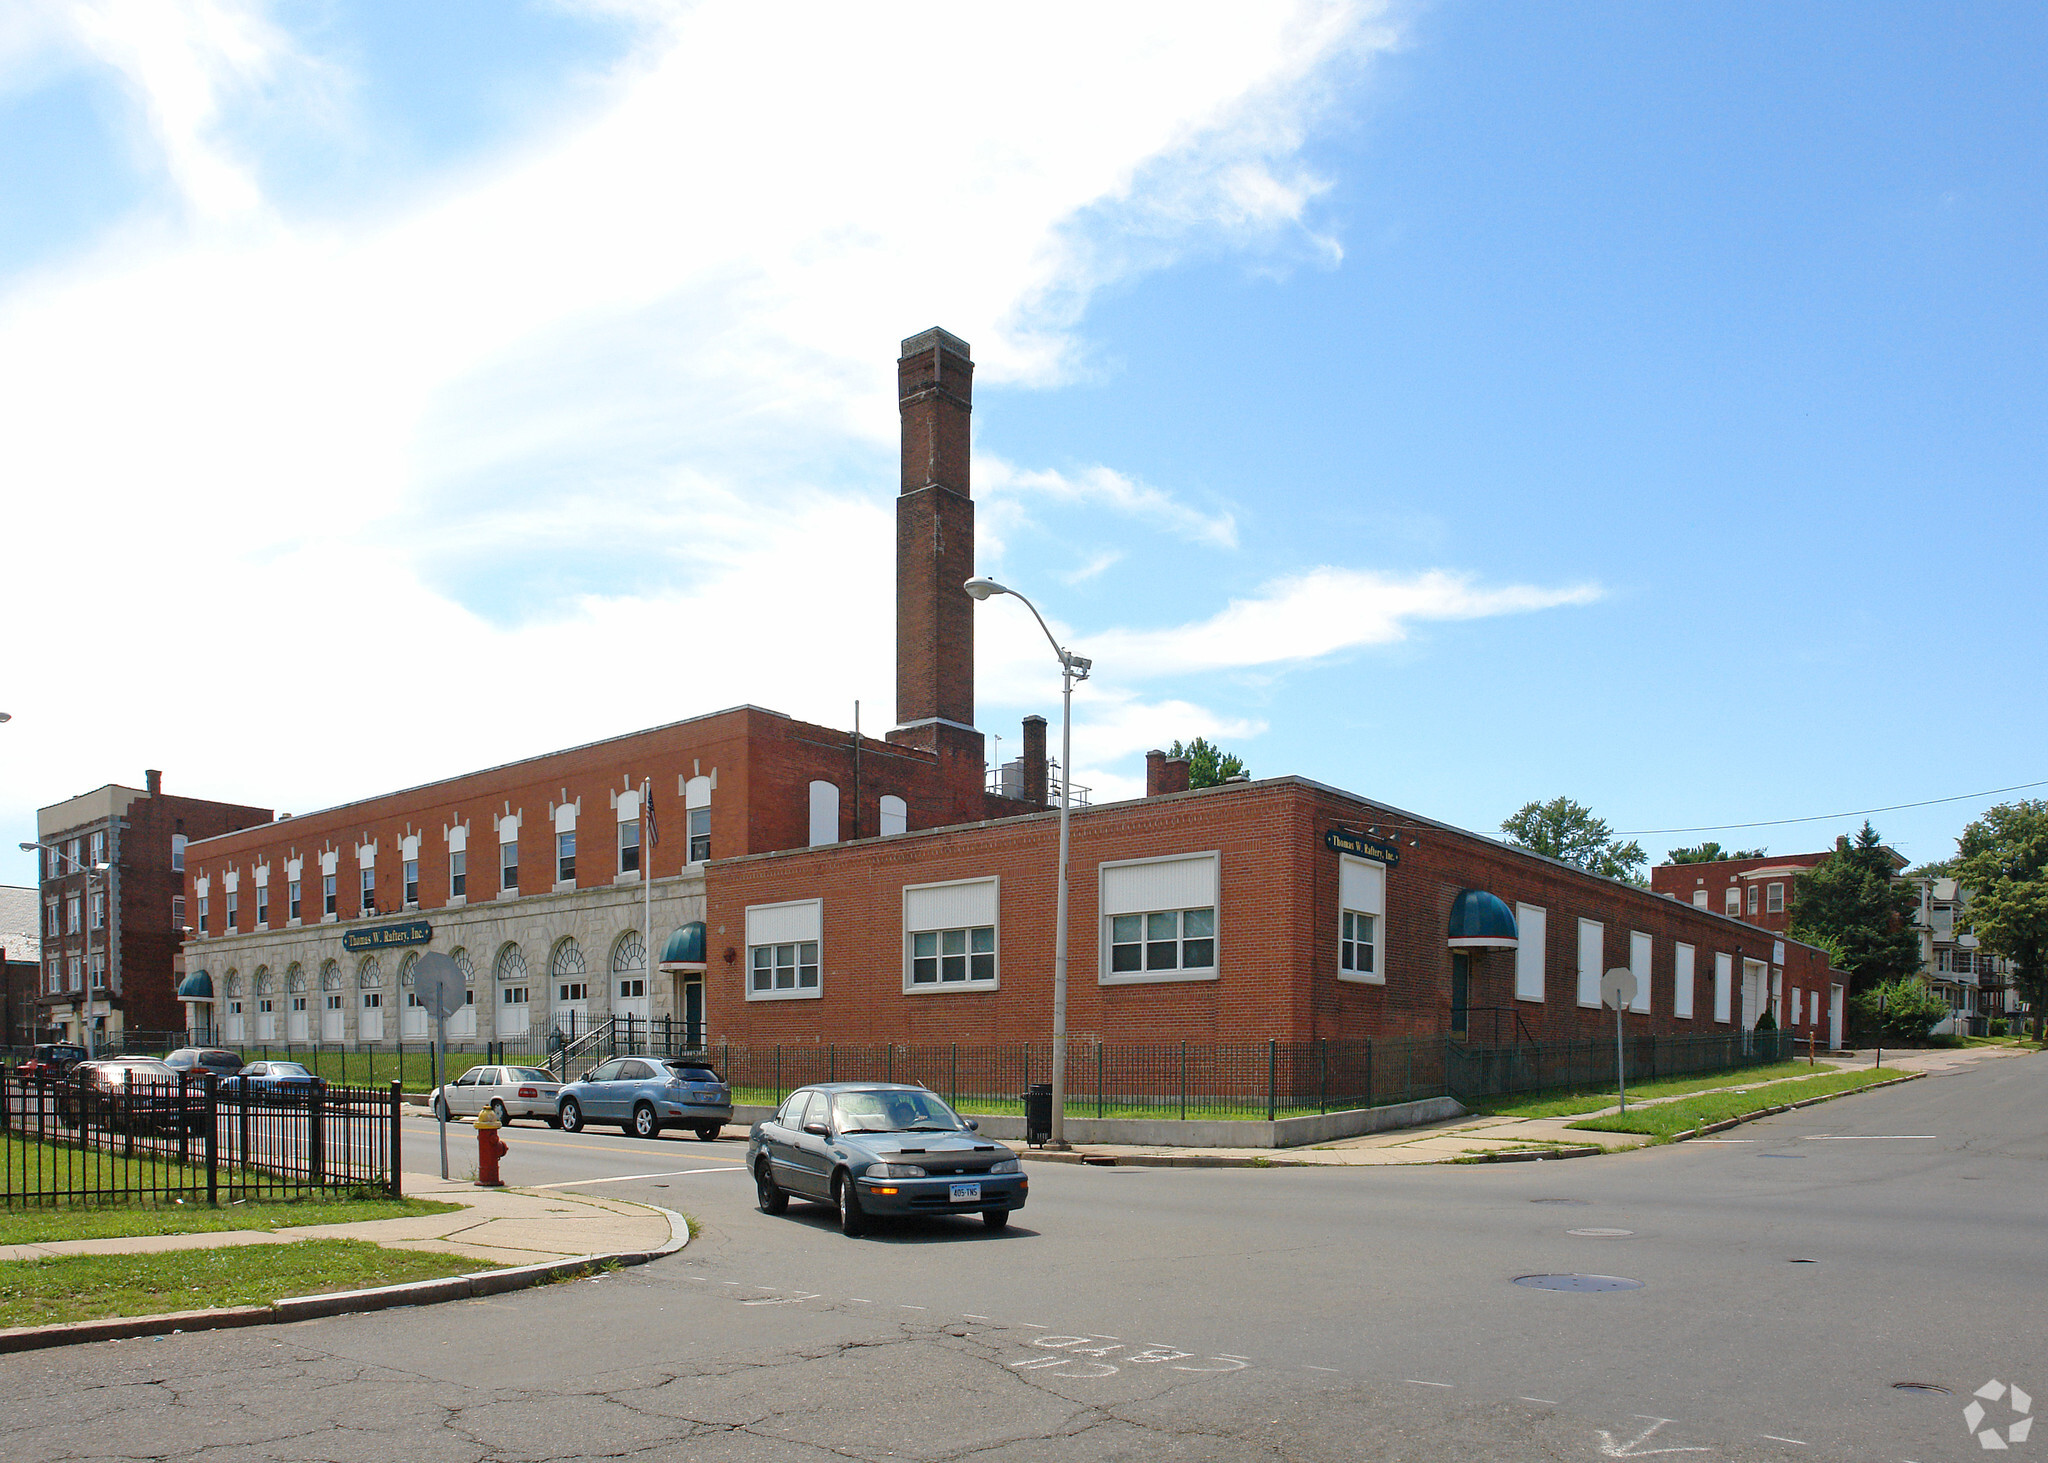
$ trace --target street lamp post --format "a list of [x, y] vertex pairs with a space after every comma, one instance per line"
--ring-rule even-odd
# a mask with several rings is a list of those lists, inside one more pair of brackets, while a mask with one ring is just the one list
[[976, 577], [964, 583], [965, 591], [978, 602], [1003, 593], [1017, 598], [1028, 607], [1055, 651], [1062, 668], [1063, 683], [1054, 976], [1052, 1093], [1048, 1149], [1063, 1151], [1069, 1147], [1064, 1137], [1064, 1110], [1066, 1090], [1068, 958], [1068, 904], [1071, 784], [1071, 700], [1074, 683], [1088, 678], [1093, 662], [1061, 646], [1029, 598], [991, 579]]
[[[102, 890], [110, 893], [110, 883], [106, 878], [112, 866], [104, 862], [89, 865], [66, 853], [55, 843], [23, 842], [18, 845], [22, 851], [46, 851], [72, 865], [74, 871], [86, 876], [85, 891], [89, 899], [95, 877], [101, 881]], [[88, 1057], [97, 1054], [93, 1030], [93, 995], [90, 966], [91, 942], [91, 919], [88, 911], [86, 934], [86, 970], [81, 1025]], [[111, 933], [111, 909], [104, 928], [109, 970], [112, 966]]]

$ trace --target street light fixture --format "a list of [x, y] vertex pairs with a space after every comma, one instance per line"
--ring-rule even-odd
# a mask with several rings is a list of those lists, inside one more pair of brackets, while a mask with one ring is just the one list
[[[93, 879], [101, 879], [103, 890], [111, 894], [110, 883], [106, 877], [111, 871], [111, 864], [104, 862], [88, 864], [65, 852], [55, 843], [23, 842], [18, 845], [21, 851], [47, 851], [72, 865], [73, 871], [86, 875], [86, 890], [90, 895]], [[81, 1022], [88, 1057], [97, 1053], [93, 1030], [93, 993], [89, 969], [83, 999], [84, 1010]], [[104, 926], [109, 968], [112, 964], [111, 922]], [[87, 963], [89, 968], [91, 936], [89, 920], [86, 935]]]
[[1073, 684], [1088, 678], [1093, 662], [1062, 647], [1028, 597], [991, 579], [976, 576], [962, 586], [977, 603], [996, 595], [1012, 595], [1027, 605], [1061, 663], [1063, 680], [1061, 764], [1054, 975], [1052, 1093], [1048, 1149], [1064, 1151], [1070, 1148], [1064, 1138], [1067, 1041], [1069, 832], [1071, 795], [1071, 700]]

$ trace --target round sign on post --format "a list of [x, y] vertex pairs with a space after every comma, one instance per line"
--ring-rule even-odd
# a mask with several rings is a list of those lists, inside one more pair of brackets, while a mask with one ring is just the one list
[[456, 1014], [466, 1003], [465, 984], [459, 969], [447, 954], [431, 951], [420, 958], [414, 970], [414, 995], [433, 1018], [444, 1020]]
[[1618, 1011], [1626, 1009], [1635, 999], [1638, 991], [1638, 980], [1633, 970], [1627, 967], [1614, 967], [1604, 973], [1601, 983], [1602, 1001], [1608, 1007]]

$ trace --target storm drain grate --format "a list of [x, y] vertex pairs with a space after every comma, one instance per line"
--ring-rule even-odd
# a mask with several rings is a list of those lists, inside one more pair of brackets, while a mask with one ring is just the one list
[[1603, 1292], [1633, 1290], [1643, 1288], [1643, 1282], [1620, 1277], [1580, 1274], [1535, 1274], [1516, 1277], [1513, 1283], [1519, 1286], [1564, 1292]]

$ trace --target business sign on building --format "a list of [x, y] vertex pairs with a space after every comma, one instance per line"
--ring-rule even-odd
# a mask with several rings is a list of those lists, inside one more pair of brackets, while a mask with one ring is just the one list
[[352, 952], [426, 944], [432, 939], [432, 928], [429, 921], [422, 919], [347, 931], [342, 937], [345, 950]]
[[1377, 860], [1390, 867], [1398, 866], [1400, 851], [1398, 840], [1381, 838], [1375, 835], [1339, 828], [1331, 828], [1326, 832], [1324, 841], [1327, 847], [1336, 852]]

